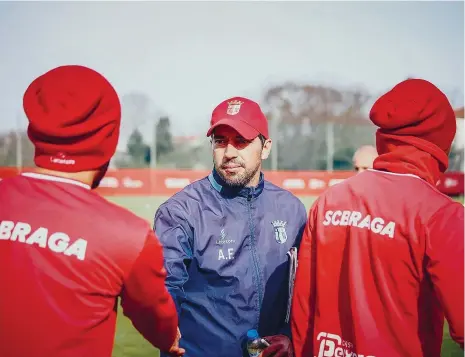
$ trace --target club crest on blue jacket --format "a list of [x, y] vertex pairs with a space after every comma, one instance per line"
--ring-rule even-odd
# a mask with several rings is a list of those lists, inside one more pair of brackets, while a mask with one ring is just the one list
[[287, 235], [285, 227], [287, 223], [287, 222], [280, 220], [276, 220], [271, 222], [275, 230], [275, 238], [278, 243], [282, 244], [286, 242], [287, 240]]

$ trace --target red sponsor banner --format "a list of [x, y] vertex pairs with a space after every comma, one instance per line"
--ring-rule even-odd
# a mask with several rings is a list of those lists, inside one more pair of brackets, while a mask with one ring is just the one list
[[447, 172], [443, 174], [437, 186], [439, 190], [443, 193], [447, 195], [453, 196], [457, 196], [464, 195], [464, 172]]
[[[96, 192], [106, 196], [125, 195], [129, 196], [152, 195], [171, 196], [193, 182], [208, 175], [210, 171], [176, 170], [125, 169], [109, 169]], [[319, 171], [265, 171], [265, 176], [267, 180], [300, 196], [313, 196], [321, 194], [325, 189], [338, 183], [354, 175], [354, 171], [337, 171], [333, 172]], [[464, 189], [464, 174], [460, 172], [449, 172], [444, 174], [438, 186], [441, 192], [450, 195], [463, 195]], [[16, 168], [0, 168], [0, 179], [13, 176], [17, 174]], [[23, 171], [34, 171], [34, 169], [23, 169]]]
[[0, 180], [3, 179], [10, 177], [16, 176], [18, 174], [18, 170], [16, 168], [12, 167], [0, 167]]
[[[170, 196], [174, 194], [195, 181], [203, 178], [208, 175], [211, 171], [169, 170], [131, 169], [121, 169], [119, 170], [109, 170], [97, 190], [103, 195], [155, 195]], [[275, 172], [269, 171], [264, 173], [267, 180], [296, 194], [301, 195], [317, 195], [323, 192], [326, 188], [335, 184], [353, 175], [353, 172], [336, 172], [332, 173], [326, 172], [311, 171], [293, 172]]]
[[208, 175], [208, 171], [172, 170], [129, 169], [120, 169], [116, 170], [109, 170], [98, 187], [97, 191], [103, 195], [154, 195], [171, 196], [191, 183]]

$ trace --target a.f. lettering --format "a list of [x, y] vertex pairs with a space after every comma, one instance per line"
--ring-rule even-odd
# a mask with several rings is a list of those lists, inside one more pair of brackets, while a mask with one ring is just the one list
[[226, 254], [226, 256], [224, 252], [223, 253], [223, 249], [219, 249], [218, 252], [218, 260], [229, 260], [234, 259], [234, 249], [232, 248], [228, 248]]

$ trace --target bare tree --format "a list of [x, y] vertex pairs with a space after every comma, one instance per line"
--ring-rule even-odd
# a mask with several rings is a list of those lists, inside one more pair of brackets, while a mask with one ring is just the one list
[[326, 86], [302, 84], [291, 82], [267, 88], [264, 97], [264, 104], [274, 132], [274, 140], [278, 142], [278, 165], [280, 169], [328, 169], [328, 164], [332, 167], [333, 162], [341, 155], [345, 161], [350, 160], [351, 152], [361, 145], [374, 142], [374, 127], [364, 113], [370, 95], [362, 90], [344, 90]]
[[123, 120], [127, 120], [127, 124], [130, 128], [129, 132], [131, 132], [142, 124], [147, 121], [148, 117], [153, 110], [153, 104], [149, 96], [144, 93], [140, 92], [131, 92], [123, 96], [121, 101], [122, 109], [122, 114]]
[[[6, 134], [0, 135], [0, 166], [17, 166], [17, 147], [21, 148], [22, 166], [25, 167], [34, 167], [34, 147], [32, 143], [28, 137], [27, 132], [20, 132], [19, 136], [12, 132]], [[21, 145], [17, 145], [18, 137], [21, 141]]]
[[145, 141], [149, 144], [150, 150], [151, 165], [153, 168], [156, 164], [156, 160], [151, 158], [159, 157], [156, 151], [157, 142], [156, 129], [159, 115], [151, 98], [146, 94], [142, 92], [132, 92], [122, 96], [122, 124], [120, 141], [127, 142], [132, 134], [137, 130], [142, 134]]

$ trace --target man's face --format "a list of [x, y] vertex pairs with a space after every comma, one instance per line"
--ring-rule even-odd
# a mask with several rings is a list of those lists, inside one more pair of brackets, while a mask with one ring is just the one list
[[353, 162], [354, 170], [358, 172], [359, 173], [365, 171], [365, 170], [373, 168], [373, 163], [377, 156], [377, 153], [374, 148], [368, 147], [363, 147], [355, 153], [353, 160]]
[[239, 133], [230, 127], [226, 126], [220, 126], [214, 130], [212, 137], [213, 159], [215, 169], [227, 185], [234, 187], [241, 187], [246, 186], [259, 176], [262, 160], [268, 157], [271, 147], [271, 140], [267, 139], [263, 145], [259, 137], [252, 140], [247, 140], [238, 134]]

